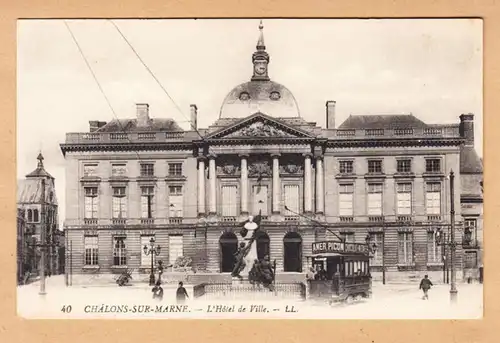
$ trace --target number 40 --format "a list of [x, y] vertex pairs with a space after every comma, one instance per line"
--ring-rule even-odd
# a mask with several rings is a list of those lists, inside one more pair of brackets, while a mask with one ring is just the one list
[[72, 310], [72, 306], [70, 305], [65, 305], [61, 308], [61, 312], [66, 313], [70, 313]]

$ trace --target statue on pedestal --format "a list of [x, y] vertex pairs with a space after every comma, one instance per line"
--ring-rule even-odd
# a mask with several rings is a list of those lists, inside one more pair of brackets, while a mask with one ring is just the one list
[[243, 280], [243, 275], [247, 277], [251, 284], [260, 284], [271, 291], [274, 290], [273, 282], [275, 273], [267, 255], [261, 260], [258, 259], [257, 248], [255, 242], [260, 225], [261, 219], [261, 211], [254, 219], [251, 215], [246, 222], [244, 222], [240, 233], [243, 239], [239, 246], [238, 250], [235, 255], [236, 263], [232, 272], [232, 276]]
[[232, 272], [232, 276], [235, 277], [242, 278], [241, 274], [245, 274], [248, 275], [251, 268], [252, 268], [254, 261], [258, 259], [257, 253], [257, 249], [256, 244], [254, 244], [256, 237], [257, 232], [259, 228], [261, 220], [261, 212], [258, 213], [260, 214], [254, 218], [250, 215], [248, 219], [244, 224], [240, 232], [243, 239], [236, 254], [235, 255], [236, 259], [236, 263], [234, 268]]

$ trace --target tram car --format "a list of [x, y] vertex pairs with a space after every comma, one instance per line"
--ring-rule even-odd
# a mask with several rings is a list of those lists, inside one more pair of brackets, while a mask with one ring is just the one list
[[313, 242], [312, 251], [312, 267], [314, 270], [314, 277], [308, 280], [309, 296], [312, 299], [322, 299], [326, 300], [331, 304], [339, 302], [350, 303], [365, 298], [371, 298], [371, 293], [372, 283], [369, 264], [370, 258], [369, 248], [367, 244], [349, 243], [333, 241]]

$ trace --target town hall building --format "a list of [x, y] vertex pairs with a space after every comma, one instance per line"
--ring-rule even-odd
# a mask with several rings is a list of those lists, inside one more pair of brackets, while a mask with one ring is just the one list
[[[252, 55], [253, 73], [249, 80], [233, 88], [222, 102], [218, 119], [208, 128], [197, 128], [197, 106], [191, 105], [191, 130], [184, 132], [173, 119], [151, 116], [148, 104], [137, 104], [137, 118], [90, 122], [89, 132], [68, 133], [61, 148], [66, 160], [66, 236], [72, 247], [70, 256], [73, 273], [114, 274], [130, 268], [147, 274], [151, 260], [142, 249], [153, 238], [162, 247], [158, 259], [171, 266], [182, 257], [190, 258], [196, 274], [228, 277], [233, 267], [242, 222], [250, 215], [262, 214], [262, 222], [256, 241], [259, 258], [267, 255], [276, 262], [278, 279], [303, 278], [311, 262], [312, 244], [338, 235], [347, 242], [373, 242], [378, 246], [371, 262], [374, 278], [385, 268], [388, 279], [435, 272], [441, 278], [444, 263], [449, 253], [436, 240], [436, 230], [450, 231], [450, 204], [454, 203], [457, 234], [457, 268], [477, 269], [481, 259], [482, 221], [482, 163], [474, 148], [474, 115], [457, 115], [457, 124], [427, 124], [413, 115], [351, 115], [342, 123], [336, 123], [335, 101], [325, 101], [326, 128], [303, 119], [296, 98], [287, 88], [271, 79], [270, 57], [265, 47], [262, 24], [256, 50]], [[466, 224], [474, 230], [473, 243], [461, 244]], [[453, 170], [455, 195], [451, 198], [449, 176]]]

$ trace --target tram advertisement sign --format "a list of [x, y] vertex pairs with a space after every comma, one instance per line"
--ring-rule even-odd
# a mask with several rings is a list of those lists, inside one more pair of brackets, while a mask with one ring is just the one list
[[354, 243], [347, 243], [335, 241], [319, 241], [321, 242], [316, 242], [312, 244], [312, 255], [326, 253], [345, 253], [364, 254], [368, 254], [368, 248], [366, 244]]

